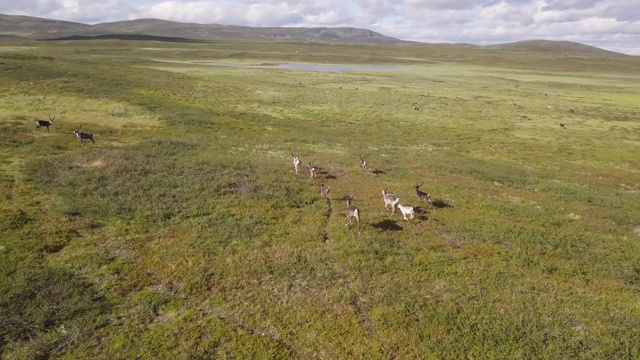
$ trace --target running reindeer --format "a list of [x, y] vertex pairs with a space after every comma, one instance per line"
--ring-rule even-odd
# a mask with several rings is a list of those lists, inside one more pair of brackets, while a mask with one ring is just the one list
[[74, 131], [74, 133], [81, 141], [81, 143], [86, 139], [91, 141], [94, 145], [95, 143], [94, 137], [93, 133], [88, 133], [80, 131], [82, 127], [82, 124], [79, 128]]
[[292, 153], [292, 155], [291, 155], [295, 170], [295, 173], [298, 174], [299, 170], [300, 172], [301, 164], [301, 160], [298, 154]]
[[402, 204], [398, 204], [398, 207], [403, 215], [404, 219], [408, 221], [407, 216], [408, 214], [410, 217], [410, 219], [414, 219], [415, 213], [414, 208], [410, 206], [406, 206]]
[[346, 215], [347, 222], [344, 226], [350, 227], [352, 224], [352, 219], [355, 219], [357, 223], [358, 229], [360, 228], [360, 213], [358, 208], [353, 205], [352, 204], [352, 203], [354, 196], [353, 194], [346, 196], [347, 204], [347, 217]]
[[37, 119], [36, 120], [36, 131], [39, 131], [40, 127], [45, 127], [47, 128], [47, 132], [51, 132], [49, 130], [49, 128], [52, 124], [55, 118], [55, 115], [52, 119], [51, 115], [49, 115], [49, 120]]
[[367, 162], [364, 157], [360, 155], [360, 166], [363, 171], [367, 171], [368, 166], [367, 163]]
[[326, 186], [323, 182], [323, 184], [320, 184], [320, 189], [321, 197], [322, 195], [325, 199], [329, 200], [330, 186]]
[[400, 198], [388, 192], [387, 188], [383, 188], [382, 191], [383, 197], [385, 204], [385, 209], [389, 206], [391, 206], [391, 211], [395, 213], [395, 207], [399, 204], [400, 200]]
[[308, 163], [308, 167], [310, 174], [310, 179], [312, 179], [316, 177], [317, 176], [318, 168], [319, 167], [313, 166], [311, 162]]
[[433, 204], [430, 197], [430, 194], [419, 190], [419, 188], [424, 184], [424, 180], [420, 185], [415, 185], [416, 193], [420, 201], [427, 202], [431, 205], [433, 206]]

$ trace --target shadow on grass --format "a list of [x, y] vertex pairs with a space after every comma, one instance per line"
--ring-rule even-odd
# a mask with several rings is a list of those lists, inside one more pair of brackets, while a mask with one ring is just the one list
[[428, 212], [425, 208], [421, 207], [414, 207], [414, 212], [417, 214], [427, 214]]
[[75, 35], [50, 39], [44, 39], [41, 41], [76, 40], [74, 41], [83, 40], [126, 40], [149, 41], [171, 42], [184, 43], [205, 43], [205, 40], [194, 39], [179, 37], [160, 36], [136, 34], [105, 34], [103, 35], [98, 35], [92, 36], [86, 35]]
[[419, 207], [414, 207], [414, 211], [417, 219], [425, 221], [429, 219], [428, 215], [427, 217], [428, 212], [425, 208]]
[[317, 174], [316, 178], [321, 179], [337, 179], [337, 177], [336, 176], [331, 174], [327, 171], [323, 169], [319, 168], [316, 173]]
[[444, 208], [453, 208], [453, 206], [447, 203], [440, 199], [437, 199], [432, 202], [434, 207], [441, 209]]
[[399, 225], [395, 221], [387, 219], [377, 223], [371, 224], [371, 226], [377, 229], [391, 231], [398, 231], [403, 229], [404, 228]]
[[386, 171], [378, 169], [376, 169], [372, 171], [373, 174], [378, 175], [382, 174], [386, 174]]

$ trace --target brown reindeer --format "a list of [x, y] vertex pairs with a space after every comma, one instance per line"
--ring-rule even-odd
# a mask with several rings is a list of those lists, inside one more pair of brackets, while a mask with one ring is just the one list
[[325, 186], [325, 184], [320, 184], [320, 192], [323, 197], [328, 200], [329, 198], [330, 186]]
[[309, 162], [308, 165], [309, 170], [310, 174], [310, 179], [312, 179], [316, 177], [317, 176], [318, 168], [319, 167], [313, 166], [311, 162]]
[[82, 124], [79, 128], [74, 131], [74, 133], [81, 141], [82, 142], [86, 139], [91, 141], [94, 145], [95, 143], [94, 137], [93, 133], [88, 133], [80, 131], [82, 126]]
[[431, 205], [433, 206], [433, 204], [430, 197], [430, 194], [419, 190], [419, 188], [425, 183], [423, 182], [419, 185], [415, 185], [416, 193], [420, 201], [427, 202]]
[[37, 119], [36, 120], [36, 131], [39, 131], [40, 127], [45, 127], [47, 128], [47, 132], [51, 132], [49, 130], [49, 128], [52, 124], [55, 118], [55, 115], [52, 119], [51, 115], [49, 115], [49, 120]]
[[360, 212], [358, 208], [353, 205], [352, 206], [352, 202], [354, 197], [354, 195], [352, 194], [346, 197], [347, 203], [347, 217], [346, 215], [347, 222], [344, 226], [350, 227], [352, 224], [352, 219], [355, 219], [357, 223], [358, 228], [360, 228]]
[[364, 157], [360, 155], [360, 166], [363, 171], [367, 171], [368, 167], [367, 162]]

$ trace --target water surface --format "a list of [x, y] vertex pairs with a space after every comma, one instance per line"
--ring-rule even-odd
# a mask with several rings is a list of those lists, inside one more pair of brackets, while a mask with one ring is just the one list
[[410, 70], [415, 70], [415, 69], [406, 67], [381, 65], [355, 65], [333, 64], [314, 64], [292, 63], [286, 63], [270, 65], [247, 65], [226, 63], [214, 62], [208, 62], [207, 65], [257, 68], [267, 68], [291, 70], [310, 71], [338, 72], [345, 71], [354, 71], [358, 70], [363, 71], [369, 70], [376, 71], [387, 71]]

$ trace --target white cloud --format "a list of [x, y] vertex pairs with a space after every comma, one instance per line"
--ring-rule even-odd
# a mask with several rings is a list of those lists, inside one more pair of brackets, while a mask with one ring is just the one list
[[478, 1], [458, 0], [405, 0], [406, 6], [440, 10], [450, 9], [453, 10], [463, 10], [472, 8], [477, 5]]
[[528, 25], [531, 24], [538, 8], [538, 4], [534, 3], [526, 4], [512, 4], [505, 2], [501, 2], [483, 8], [480, 10], [479, 17], [482, 21], [501, 23], [507, 22], [519, 24], [524, 24]]
[[291, 26], [314, 25], [321, 26], [338, 24], [343, 21], [350, 20], [347, 16], [348, 12], [342, 11], [341, 7], [329, 2], [309, 2], [295, 3], [291, 1], [251, 3], [198, 1], [187, 2], [167, 1], [153, 5], [146, 9], [135, 14], [138, 18], [142, 17], [159, 18], [183, 22], [232, 24], [237, 25], [260, 26]]

